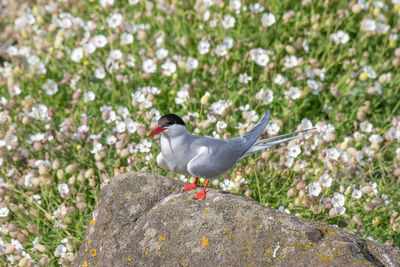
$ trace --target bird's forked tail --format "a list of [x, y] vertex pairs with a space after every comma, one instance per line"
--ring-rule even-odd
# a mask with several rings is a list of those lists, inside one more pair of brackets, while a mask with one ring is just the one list
[[[300, 133], [303, 133], [312, 130], [317, 129], [315, 128], [312, 128], [304, 130], [281, 135], [258, 141], [245, 152], [240, 158], [241, 159], [255, 152], [266, 149], [275, 145], [295, 139], [301, 136]], [[296, 136], [292, 136], [290, 135], [294, 135]], [[289, 137], [287, 136], [291, 136], [291, 137]]]

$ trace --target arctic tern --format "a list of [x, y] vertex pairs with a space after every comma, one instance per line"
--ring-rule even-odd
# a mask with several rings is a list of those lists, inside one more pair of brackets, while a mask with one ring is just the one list
[[160, 167], [179, 174], [196, 177], [195, 182], [189, 185], [184, 185], [186, 191], [197, 188], [198, 177], [202, 177], [207, 179], [203, 191], [197, 192], [195, 199], [205, 199], [206, 195], [206, 189], [210, 179], [215, 179], [233, 167], [241, 159], [253, 153], [281, 143], [286, 142], [299, 137], [297, 134], [311, 130], [315, 128], [295, 132], [257, 141], [267, 125], [270, 117], [270, 112], [268, 109], [265, 114], [255, 126], [248, 132], [242, 136], [225, 140], [207, 137], [193, 135], [189, 133], [183, 120], [178, 116], [174, 114], [167, 114], [162, 116], [158, 121], [158, 126], [150, 133], [149, 138], [161, 132], [161, 152], [157, 157], [157, 163]]

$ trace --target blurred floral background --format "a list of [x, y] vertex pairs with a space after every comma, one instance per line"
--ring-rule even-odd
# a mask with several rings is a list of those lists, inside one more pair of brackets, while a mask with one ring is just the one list
[[400, 81], [399, 0], [384, 1], [358, 0], [319, 1], [209, 0], [186, 1], [98, 0], [21, 1], [1, 0], [0, 14], [0, 263], [22, 266], [69, 266], [73, 262], [88, 223], [96, 223], [91, 216], [99, 192], [115, 175], [132, 170], [154, 172], [190, 182], [195, 177], [183, 177], [167, 172], [156, 166], [155, 157], [160, 152], [158, 141], [146, 137], [162, 114], [173, 113], [183, 117], [192, 133], [225, 139], [238, 136], [253, 127], [267, 109], [271, 109], [272, 118], [264, 133], [264, 138], [313, 127], [318, 129], [290, 142], [253, 155], [239, 162], [233, 170], [214, 182], [212, 186], [251, 198], [265, 205], [297, 216], [325, 222], [400, 249], [400, 91], [398, 87]]

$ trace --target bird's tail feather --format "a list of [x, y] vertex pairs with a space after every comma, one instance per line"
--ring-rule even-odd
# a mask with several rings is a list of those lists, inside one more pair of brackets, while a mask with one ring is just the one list
[[[243, 154], [240, 159], [241, 159], [255, 152], [271, 147], [275, 145], [295, 139], [302, 136], [298, 134], [305, 132], [316, 129], [317, 128], [312, 128], [304, 130], [290, 133], [265, 139], [258, 141]], [[295, 133], [295, 136], [289, 137], [286, 136], [294, 135]], [[287, 137], [288, 138], [283, 138], [283, 137]]]

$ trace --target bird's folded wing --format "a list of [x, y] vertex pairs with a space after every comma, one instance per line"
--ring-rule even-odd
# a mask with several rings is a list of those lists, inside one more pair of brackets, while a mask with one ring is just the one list
[[238, 160], [240, 155], [236, 149], [229, 144], [226, 145], [209, 147], [204, 146], [200, 149], [198, 154], [192, 159], [191, 159], [187, 165], [188, 172], [194, 176], [206, 178], [211, 179], [215, 178], [224, 173], [233, 167]]

